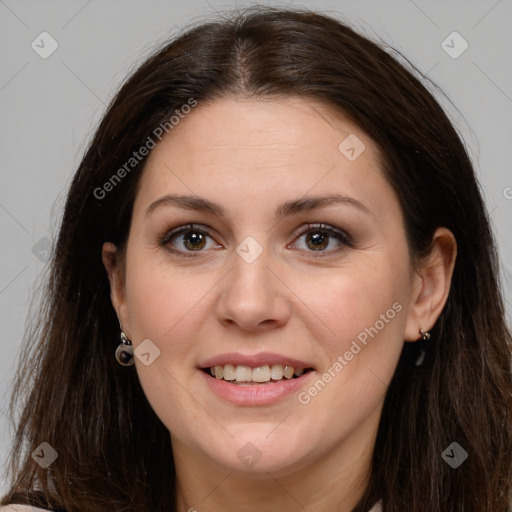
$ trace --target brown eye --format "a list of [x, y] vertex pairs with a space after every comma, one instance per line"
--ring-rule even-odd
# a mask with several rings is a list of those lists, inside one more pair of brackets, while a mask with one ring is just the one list
[[183, 236], [183, 243], [186, 248], [190, 250], [199, 250], [203, 248], [205, 244], [206, 239], [204, 234], [196, 231], [185, 232]]
[[[185, 253], [196, 252], [206, 252], [202, 250], [206, 248], [208, 240], [209, 239], [213, 240], [207, 231], [193, 225], [186, 225], [166, 233], [161, 238], [159, 242], [160, 245], [167, 248], [173, 252], [189, 256]], [[220, 247], [218, 245], [212, 244], [215, 246]]]
[[329, 235], [318, 231], [314, 231], [307, 233], [306, 239], [306, 243], [308, 247], [314, 250], [321, 250], [325, 249], [328, 245], [329, 241]]
[[[318, 256], [326, 254], [326, 256], [338, 252], [346, 247], [352, 247], [352, 243], [349, 235], [342, 231], [329, 225], [323, 224], [308, 224], [307, 229], [303, 230], [297, 234], [297, 240], [304, 236], [305, 236], [305, 250], [308, 252], [315, 252], [319, 253]], [[337, 249], [335, 244], [335, 248], [326, 251], [333, 239], [337, 244]]]

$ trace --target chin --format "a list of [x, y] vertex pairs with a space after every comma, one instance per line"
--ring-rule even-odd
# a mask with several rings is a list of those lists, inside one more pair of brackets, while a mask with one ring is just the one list
[[238, 425], [238, 428], [228, 427], [227, 429], [233, 437], [224, 440], [218, 444], [217, 453], [211, 453], [211, 443], [207, 452], [214, 461], [230, 470], [254, 475], [279, 472], [283, 474], [290, 473], [304, 462], [307, 455], [304, 451], [306, 446], [309, 452], [311, 448], [311, 437], [303, 433], [289, 431], [291, 426], [277, 423], [248, 424]]

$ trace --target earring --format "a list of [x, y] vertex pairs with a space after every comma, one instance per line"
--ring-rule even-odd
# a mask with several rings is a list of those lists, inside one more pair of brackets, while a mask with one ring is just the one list
[[415, 363], [416, 366], [421, 366], [423, 365], [426, 354], [426, 346], [425, 342], [426, 342], [430, 339], [431, 335], [429, 331], [425, 331], [421, 329], [420, 328], [420, 333], [422, 337], [421, 339], [420, 346], [417, 357]]
[[131, 342], [126, 336], [122, 330], [120, 335], [121, 339], [121, 343], [117, 347], [115, 352], [115, 356], [118, 363], [123, 366], [132, 366], [134, 363], [133, 351], [133, 347]]

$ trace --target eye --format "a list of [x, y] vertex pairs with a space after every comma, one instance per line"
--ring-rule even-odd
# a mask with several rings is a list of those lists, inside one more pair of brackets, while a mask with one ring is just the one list
[[[312, 254], [316, 257], [327, 256], [338, 252], [346, 247], [353, 247], [351, 239], [349, 235], [343, 231], [326, 224], [309, 224], [304, 228], [293, 234], [296, 240], [306, 235], [305, 242], [307, 248], [301, 250], [319, 254]], [[165, 230], [158, 240], [159, 245], [176, 254], [192, 257], [194, 252], [199, 253], [204, 252], [204, 249], [213, 248], [207, 246], [207, 238], [213, 240], [208, 229], [195, 224], [183, 225], [171, 231]], [[338, 248], [334, 249], [326, 250], [333, 239], [338, 242]], [[214, 243], [214, 247], [222, 247]]]
[[[303, 249], [309, 252], [326, 253], [328, 254], [314, 254], [314, 256], [326, 256], [338, 252], [346, 247], [353, 247], [353, 246], [350, 236], [345, 232], [326, 224], [308, 224], [306, 229], [303, 229], [295, 235], [299, 238], [306, 235], [305, 241], [306, 249]], [[325, 250], [333, 239], [338, 242], [338, 249]]]
[[[204, 229], [197, 225], [189, 224], [175, 229], [169, 232], [165, 231], [163, 235], [159, 237], [159, 245], [163, 246], [175, 253], [178, 253], [185, 256], [193, 256], [185, 253], [190, 252], [201, 252], [207, 245], [207, 238], [212, 239], [207, 229]], [[179, 249], [173, 249], [176, 245], [178, 245]], [[216, 247], [220, 247], [218, 244]]]

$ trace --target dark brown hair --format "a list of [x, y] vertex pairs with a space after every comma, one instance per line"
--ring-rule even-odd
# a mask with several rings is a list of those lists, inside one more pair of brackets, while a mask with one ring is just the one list
[[[38, 322], [27, 331], [11, 403], [13, 418], [21, 405], [10, 463], [12, 483], [2, 502], [43, 504], [69, 512], [131, 511], [152, 512], [174, 511], [174, 467], [169, 433], [148, 403], [134, 371], [126, 371], [112, 357], [119, 340], [119, 323], [110, 301], [109, 281], [101, 260], [101, 246], [106, 240], [125, 247], [137, 184], [144, 167], [145, 158], [100, 200], [94, 192], [122, 167], [161, 123], [192, 98], [201, 103], [223, 96], [257, 99], [295, 97], [319, 101], [359, 125], [381, 150], [384, 173], [400, 199], [412, 259], [427, 255], [435, 228], [445, 225], [456, 237], [458, 252], [448, 301], [434, 328], [425, 363], [420, 368], [411, 363], [411, 343], [407, 343], [388, 389], [377, 436], [369, 485], [354, 512], [365, 512], [381, 497], [385, 512], [424, 511], [506, 512], [510, 506], [512, 481], [512, 419], [511, 334], [506, 327], [495, 242], [474, 170], [461, 140], [432, 94], [395, 56], [333, 18], [306, 10], [254, 8], [235, 12], [227, 18], [192, 27], [156, 52], [129, 77], [110, 105], [74, 177], [67, 200]], [[58, 460], [44, 470], [29, 455], [43, 440], [58, 451]], [[453, 470], [440, 455], [454, 441], [468, 452], [468, 461]]]

